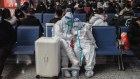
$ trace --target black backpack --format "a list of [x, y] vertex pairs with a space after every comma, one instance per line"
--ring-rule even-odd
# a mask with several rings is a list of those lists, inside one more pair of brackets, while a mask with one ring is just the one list
[[131, 19], [135, 17], [135, 13], [133, 12], [127, 11], [122, 14], [124, 15], [120, 15], [119, 17], [120, 23], [121, 21], [120, 25], [125, 25], [126, 21]]

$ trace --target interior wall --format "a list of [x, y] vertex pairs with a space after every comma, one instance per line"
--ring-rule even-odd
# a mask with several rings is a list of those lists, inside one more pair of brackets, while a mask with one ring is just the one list
[[4, 8], [4, 0], [0, 0], [0, 8]]

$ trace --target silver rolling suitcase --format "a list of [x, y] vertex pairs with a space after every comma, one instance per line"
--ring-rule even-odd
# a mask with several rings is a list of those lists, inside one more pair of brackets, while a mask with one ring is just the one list
[[36, 67], [36, 74], [37, 76], [36, 75], [37, 78], [42, 77], [54, 77], [59, 75], [60, 69], [60, 43], [59, 38], [55, 37], [43, 37], [39, 38], [39, 39], [35, 41], [35, 51]]

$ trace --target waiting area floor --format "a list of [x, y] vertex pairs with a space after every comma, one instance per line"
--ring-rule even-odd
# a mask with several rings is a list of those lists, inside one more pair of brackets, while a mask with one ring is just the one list
[[[92, 78], [88, 78], [84, 76], [84, 72], [81, 72], [80, 77], [80, 79], [140, 79], [140, 62], [129, 62], [131, 63], [127, 63], [125, 71], [119, 71], [118, 68], [117, 64], [105, 63], [107, 64], [97, 64], [95, 67], [94, 71], [95, 73], [93, 77]], [[6, 63], [4, 70], [3, 75], [5, 78], [2, 79], [36, 79], [35, 64], [32, 64], [27, 66], [23, 66], [23, 64], [16, 65], [18, 64], [15, 63]], [[21, 73], [22, 68], [26, 69], [25, 70], [25, 73]], [[40, 78], [43, 79], [49, 79], [47, 78]], [[73, 78], [67, 78], [70, 79], [75, 79]]]

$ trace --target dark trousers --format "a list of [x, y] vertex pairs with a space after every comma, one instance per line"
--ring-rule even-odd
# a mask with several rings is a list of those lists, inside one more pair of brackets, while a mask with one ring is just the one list
[[12, 46], [3, 46], [5, 47], [0, 47], [0, 77], [2, 73], [2, 70], [3, 72], [5, 62], [8, 57], [8, 56], [12, 54], [11, 50], [12, 48]]

